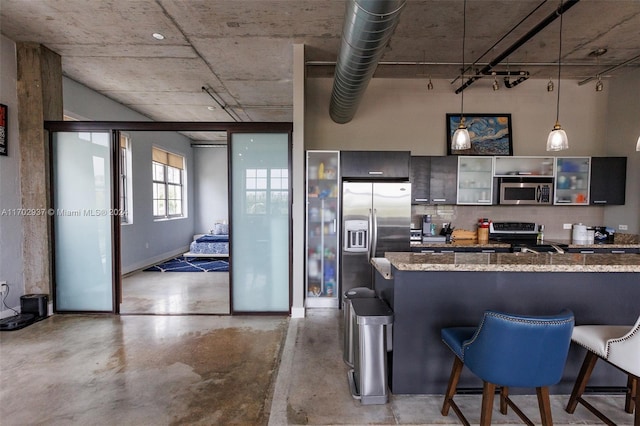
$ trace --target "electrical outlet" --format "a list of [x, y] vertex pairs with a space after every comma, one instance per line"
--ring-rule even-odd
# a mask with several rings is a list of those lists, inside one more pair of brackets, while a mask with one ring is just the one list
[[564, 223], [563, 225], [563, 229], [566, 230], [571, 230], [572, 228], [572, 224], [570, 223]]
[[619, 230], [623, 230], [624, 231], [628, 230], [628, 226], [626, 225], [621, 224], [618, 226]]

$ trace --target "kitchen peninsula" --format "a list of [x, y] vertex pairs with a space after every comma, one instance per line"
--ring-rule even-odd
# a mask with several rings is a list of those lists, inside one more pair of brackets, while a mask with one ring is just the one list
[[[559, 254], [509, 253], [433, 253], [387, 252], [384, 258], [372, 259], [375, 273], [375, 289], [381, 298], [387, 301], [394, 311], [393, 337], [390, 372], [391, 391], [396, 394], [441, 394], [445, 391], [452, 363], [451, 353], [440, 340], [440, 329], [446, 326], [476, 326], [487, 309], [523, 314], [554, 314], [566, 307], [574, 312], [577, 324], [633, 324], [640, 313], [640, 254], [594, 254], [572, 253]], [[550, 390], [554, 393], [569, 393], [583, 359], [583, 349], [572, 345], [562, 381]], [[627, 377], [614, 368], [604, 363], [593, 371], [591, 386], [624, 386]], [[464, 369], [458, 387], [480, 389], [483, 383]]]

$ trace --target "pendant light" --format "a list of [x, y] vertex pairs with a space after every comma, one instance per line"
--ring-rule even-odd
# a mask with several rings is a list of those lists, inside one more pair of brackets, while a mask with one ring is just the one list
[[[470, 135], [465, 124], [465, 119], [463, 114], [464, 108], [464, 90], [461, 91], [461, 106], [460, 123], [452, 138], [451, 147], [452, 150], [461, 150], [470, 149], [471, 147]], [[463, 24], [462, 57], [462, 83], [464, 86], [465, 56], [466, 21], [466, 0], [463, 1]]]
[[[561, 78], [562, 33], [563, 19], [563, 13], [560, 13], [559, 47], [558, 62], [558, 76], [557, 99], [556, 122], [552, 130], [549, 134], [547, 141], [546, 150], [549, 151], [558, 151], [568, 149], [568, 139], [566, 133], [562, 128], [559, 122], [559, 109]], [[562, 7], [562, 0], [560, 1], [560, 10]]]

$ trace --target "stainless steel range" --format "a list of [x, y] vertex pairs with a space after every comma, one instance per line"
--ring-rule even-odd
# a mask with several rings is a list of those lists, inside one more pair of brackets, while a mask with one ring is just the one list
[[567, 244], [559, 243], [551, 241], [545, 239], [541, 241], [538, 240], [538, 235], [539, 225], [533, 222], [493, 222], [490, 224], [489, 239], [494, 241], [511, 244], [511, 251], [516, 252], [525, 252], [542, 253], [546, 252], [557, 253], [564, 253], [568, 246]]

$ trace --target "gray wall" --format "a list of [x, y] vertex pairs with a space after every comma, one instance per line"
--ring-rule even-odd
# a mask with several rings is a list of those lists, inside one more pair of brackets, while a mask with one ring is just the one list
[[215, 223], [228, 220], [228, 163], [226, 146], [193, 147], [195, 175], [195, 210], [194, 217], [195, 223], [194, 234], [205, 233], [212, 229]]
[[[19, 167], [20, 159], [17, 115], [18, 108], [16, 84], [17, 77], [15, 44], [12, 40], [0, 35], [0, 103], [8, 106], [8, 156], [0, 156], [0, 281], [6, 281], [10, 288], [9, 294], [5, 301], [7, 306], [18, 309], [20, 304], [19, 299], [24, 293], [22, 242], [23, 227], [21, 215], [14, 213], [14, 209], [21, 209], [20, 178]], [[14, 315], [13, 311], [6, 309], [3, 304], [0, 308], [0, 318]]]
[[[128, 132], [131, 138], [132, 161], [133, 197], [133, 223], [121, 226], [122, 250], [122, 272], [127, 273], [187, 250], [194, 233], [194, 183], [195, 171], [192, 151], [189, 139], [175, 132]], [[186, 163], [186, 183], [187, 217], [178, 219], [154, 221], [152, 215], [152, 181], [151, 154], [153, 146], [184, 156]], [[132, 111], [124, 106], [68, 78], [63, 79], [64, 112], [80, 119], [106, 121], [150, 121], [147, 117]]]
[[640, 135], [640, 72], [636, 67], [620, 73], [605, 86], [610, 90], [609, 105], [607, 112], [607, 118], [606, 133], [602, 141], [607, 155], [627, 157], [627, 177], [626, 204], [622, 206], [613, 206], [605, 208], [605, 221], [609, 223], [628, 224], [630, 233], [640, 234], [640, 152], [635, 151], [635, 145]]
[[[580, 221], [593, 225], [616, 226], [626, 224], [630, 233], [640, 233], [640, 181], [639, 170], [640, 153], [635, 151], [635, 142], [640, 134], [640, 71], [636, 67], [626, 72], [618, 71], [613, 79], [605, 81], [605, 91], [596, 93], [593, 84], [579, 86], [576, 81], [563, 80], [560, 104], [560, 121], [569, 136], [570, 149], [551, 156], [590, 156], [619, 155], [628, 157], [627, 202], [623, 207], [541, 207], [534, 209], [501, 206], [487, 207], [463, 206], [447, 206], [441, 209], [441, 222], [455, 220], [459, 228], [473, 229], [478, 217], [488, 217], [494, 220], [532, 220], [546, 225], [548, 237], [559, 238], [570, 238], [570, 234], [562, 228], [562, 223], [574, 223]], [[381, 149], [409, 150], [414, 155], [446, 155], [446, 113], [460, 112], [460, 96], [454, 94], [454, 88], [448, 80], [434, 80], [435, 91], [426, 91], [425, 79], [373, 79], [369, 85], [354, 119], [346, 124], [336, 124], [330, 118], [328, 112], [333, 78], [308, 78], [306, 82], [305, 149], [333, 149], [338, 150]], [[464, 111], [468, 113], [512, 113], [514, 155], [523, 156], [550, 155], [546, 151], [546, 138], [555, 122], [557, 92], [546, 92], [547, 79], [529, 80], [512, 89], [503, 89], [493, 92], [490, 79], [479, 81], [465, 90]], [[414, 215], [437, 212], [435, 208], [429, 210], [414, 208]]]

